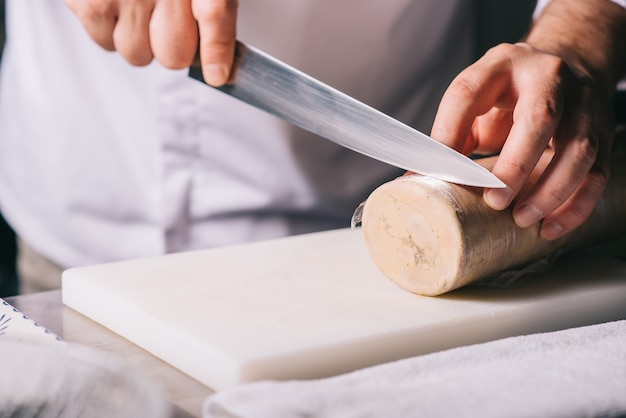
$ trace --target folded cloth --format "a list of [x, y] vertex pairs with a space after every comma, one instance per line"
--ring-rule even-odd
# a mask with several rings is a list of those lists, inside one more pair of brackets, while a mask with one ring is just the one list
[[244, 384], [210, 396], [205, 402], [203, 412], [205, 418], [224, 418], [351, 417], [601, 417], [626, 416], [626, 320], [559, 331], [510, 338], [433, 353], [368, 368], [335, 377], [316, 380], [275, 382], [269, 381]]

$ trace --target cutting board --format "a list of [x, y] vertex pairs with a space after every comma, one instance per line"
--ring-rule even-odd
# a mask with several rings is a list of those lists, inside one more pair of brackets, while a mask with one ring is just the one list
[[532, 279], [527, 279], [505, 288], [471, 286], [440, 297], [423, 297], [404, 291], [385, 278], [375, 267], [367, 254], [361, 231], [345, 229], [223, 248], [173, 254], [165, 256], [70, 269], [64, 272], [62, 293], [65, 304], [128, 339], [215, 390], [227, 388], [239, 383], [264, 379], [292, 379], [324, 377], [419, 354], [516, 335], [559, 329], [626, 318], [626, 263], [607, 256], [583, 252], [561, 259], [553, 269]]

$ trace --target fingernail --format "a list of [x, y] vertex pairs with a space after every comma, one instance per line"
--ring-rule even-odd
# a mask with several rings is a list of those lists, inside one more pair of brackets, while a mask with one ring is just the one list
[[543, 238], [547, 240], [553, 240], [559, 238], [562, 234], [564, 229], [561, 224], [551, 221], [542, 225], [540, 233]]
[[537, 207], [530, 205], [526, 204], [521, 206], [514, 211], [514, 218], [517, 225], [523, 228], [533, 225], [543, 218], [543, 213]]
[[227, 76], [228, 72], [226, 68], [219, 64], [209, 64], [202, 67], [203, 75], [206, 83], [215, 86], [220, 86], [224, 84], [227, 80]]
[[512, 190], [508, 187], [501, 189], [489, 189], [485, 191], [484, 198], [487, 204], [494, 209], [498, 210], [502, 210], [506, 208], [510, 203], [512, 199]]

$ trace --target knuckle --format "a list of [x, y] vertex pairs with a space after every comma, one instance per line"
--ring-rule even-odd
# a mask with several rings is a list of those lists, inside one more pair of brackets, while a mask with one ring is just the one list
[[573, 229], [581, 225], [588, 217], [591, 213], [594, 205], [590, 206], [581, 204], [575, 204], [570, 207], [569, 212], [569, 219], [568, 223], [569, 229]]
[[511, 56], [517, 54], [519, 50], [519, 46], [508, 43], [501, 43], [491, 48], [486, 52], [485, 56], [492, 59], [500, 59], [509, 60]]
[[153, 54], [149, 44], [144, 41], [136, 39], [129, 41], [128, 39], [121, 37], [119, 32], [115, 32], [114, 35], [113, 41], [115, 48], [124, 59], [130, 64], [134, 66], [145, 66], [151, 63], [153, 58]]
[[552, 89], [548, 88], [543, 97], [536, 100], [528, 111], [529, 122], [535, 125], [544, 126], [548, 126], [555, 125], [559, 119], [562, 111], [562, 106], [560, 105], [560, 101]]
[[[595, 163], [598, 153], [598, 142], [592, 139], [586, 138], [582, 138], [574, 142], [573, 151], [573, 156], [580, 166], [585, 167], [591, 167]], [[591, 171], [590, 175], [595, 178], [595, 171]], [[598, 171], [598, 175], [602, 172]]]
[[506, 161], [502, 165], [502, 171], [508, 173], [514, 173], [515, 177], [518, 178], [525, 179], [529, 176], [533, 169], [534, 165], [525, 161], [520, 158], [515, 158]]
[[591, 195], [596, 196], [600, 196], [603, 192], [607, 186], [610, 177], [608, 168], [598, 167], [597, 169], [593, 169], [588, 173], [587, 178], [586, 187]]
[[135, 55], [130, 55], [126, 57], [126, 59], [131, 65], [140, 67], [145, 66], [146, 66], [152, 62], [152, 56], [144, 55], [146, 54], [139, 54]]
[[475, 78], [462, 74], [454, 80], [454, 82], [450, 86], [447, 92], [447, 94], [451, 99], [455, 100], [468, 101], [473, 100], [480, 95], [481, 91], [480, 82]]
[[218, 62], [224, 59], [228, 55], [232, 45], [230, 41], [225, 39], [221, 39], [217, 39], [205, 40], [203, 39], [201, 43], [202, 53], [202, 57], [203, 61], [212, 62]]
[[588, 174], [584, 186], [584, 191], [580, 194], [586, 198], [580, 198], [573, 201], [567, 206], [568, 218], [567, 223], [571, 230], [582, 224], [590, 215], [594, 209], [596, 203], [601, 196], [607, 185], [609, 177], [608, 171], [601, 169], [597, 170], [591, 170]]
[[101, 47], [106, 50], [111, 52], [116, 50], [115, 46], [113, 42], [110, 38], [102, 38], [102, 39], [94, 37], [94, 41]]
[[181, 51], [175, 51], [174, 53], [168, 54], [161, 54], [155, 57], [160, 64], [166, 68], [171, 69], [182, 69], [190, 66], [194, 58], [194, 52], [190, 53], [192, 54], [186, 53], [186, 54]]
[[141, 45], [134, 44], [134, 45], [127, 47], [118, 47], [117, 50], [124, 58], [128, 63], [134, 66], [145, 66], [151, 63], [153, 58], [152, 51], [148, 48], [146, 48]]
[[546, 192], [549, 197], [548, 201], [555, 207], [559, 206], [566, 201], [569, 196], [569, 191], [561, 187], [556, 188], [551, 188], [548, 190]]
[[82, 7], [80, 7], [81, 13], [83, 17], [93, 20], [98, 20], [103, 17], [108, 16], [112, 11], [112, 6], [110, 2], [93, 0], [93, 1], [82, 2]]
[[595, 165], [599, 165], [594, 170], [603, 170], [602, 166], [600, 166], [598, 160], [600, 141], [597, 135], [592, 134], [569, 137], [561, 132], [557, 132], [553, 144], [555, 151], [563, 155], [567, 154], [568, 159], [573, 162], [578, 171], [587, 173]]

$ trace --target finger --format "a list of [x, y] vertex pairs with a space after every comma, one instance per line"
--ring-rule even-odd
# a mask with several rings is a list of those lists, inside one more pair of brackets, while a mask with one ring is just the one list
[[153, 11], [149, 28], [150, 42], [155, 59], [166, 68], [179, 69], [190, 66], [197, 51], [198, 37], [198, 27], [192, 13], [190, 1], [170, 0], [160, 0]]
[[497, 210], [501, 210], [507, 207], [523, 186], [549, 142], [562, 115], [563, 102], [558, 80], [548, 84], [540, 82], [529, 72], [521, 72], [516, 81], [518, 91], [522, 92], [513, 112], [513, 118], [514, 122], [509, 135], [493, 168], [492, 172], [506, 184], [508, 188], [500, 189], [487, 189], [484, 193], [485, 202], [491, 207]]
[[[506, 139], [509, 135], [513, 122], [512, 112], [510, 110], [494, 107], [485, 114], [477, 118], [472, 129], [472, 138], [480, 138], [480, 141], [472, 141], [473, 147], [466, 152], [473, 152], [480, 154], [494, 154], [500, 151]], [[466, 147], [471, 146], [469, 143]]]
[[[609, 179], [610, 159], [610, 152], [613, 140], [613, 129], [607, 128], [611, 123], [605, 126], [602, 122], [594, 124], [598, 119], [580, 111], [568, 117], [561, 134], [565, 139], [569, 135], [575, 138], [571, 143], [560, 140], [559, 135], [554, 141], [555, 153], [569, 159], [575, 166], [569, 168], [572, 178], [560, 179], [554, 178], [554, 187], [560, 187], [573, 190], [564, 202], [553, 210], [549, 208], [543, 209], [547, 215], [542, 223], [540, 233], [543, 238], [549, 240], [558, 238], [581, 225], [592, 211], [603, 192]], [[578, 183], [568, 187], [566, 181], [576, 182], [575, 177], [583, 177]], [[588, 172], [581, 173], [587, 167], [591, 167]], [[606, 114], [606, 110], [600, 110], [602, 115]]]
[[74, 0], [66, 0], [65, 2], [69, 9], [76, 15], [91, 38], [101, 47], [109, 51], [115, 50], [113, 38], [113, 33], [119, 12], [116, 2], [92, 0], [94, 1]]
[[113, 33], [113, 39], [116, 50], [132, 65], [141, 66], [149, 64], [152, 61], [153, 55], [150, 42], [149, 29], [150, 20], [154, 5], [154, 1], [129, 1], [124, 3], [120, 9], [119, 17]]
[[505, 55], [512, 45], [501, 45], [488, 52], [485, 56], [462, 72], [454, 79], [442, 97], [430, 136], [460, 152], [466, 149], [466, 142], [471, 132], [472, 125], [476, 117], [482, 115], [498, 103], [499, 99], [506, 91], [510, 72], [510, 61]]
[[528, 227], [538, 222], [559, 207], [572, 195], [588, 174], [596, 160], [598, 139], [593, 137], [587, 118], [580, 115], [575, 121], [571, 118], [563, 118], [564, 129], [559, 129], [553, 139], [554, 149], [554, 156], [547, 167], [529, 193], [516, 204], [513, 213], [516, 223], [521, 227]]
[[540, 230], [541, 237], [547, 240], [553, 240], [562, 236], [578, 227], [586, 220], [593, 210], [596, 204], [601, 197], [608, 181], [608, 167], [598, 166], [598, 169], [594, 169], [590, 171], [576, 190], [566, 201], [563, 205], [558, 208], [543, 220]]
[[205, 81], [214, 86], [224, 85], [228, 80], [234, 58], [236, 34], [236, 19], [238, 3], [236, 0], [194, 0], [192, 4], [192, 12], [198, 23], [200, 38], [200, 57]]

